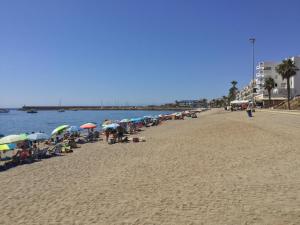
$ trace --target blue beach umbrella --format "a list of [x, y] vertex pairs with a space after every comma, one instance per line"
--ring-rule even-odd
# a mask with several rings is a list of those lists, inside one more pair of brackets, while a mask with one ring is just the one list
[[71, 126], [65, 131], [72, 133], [79, 132], [83, 130], [79, 127], [75, 126]]
[[28, 139], [31, 141], [41, 141], [46, 140], [50, 138], [49, 135], [48, 135], [44, 133], [35, 133], [28, 135]]
[[143, 118], [132, 118], [130, 121], [130, 122], [137, 123], [143, 121]]

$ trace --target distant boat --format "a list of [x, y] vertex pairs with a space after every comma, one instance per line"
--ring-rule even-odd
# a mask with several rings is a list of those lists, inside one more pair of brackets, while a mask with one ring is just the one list
[[37, 113], [39, 111], [33, 110], [35, 109], [31, 109], [26, 112], [28, 113]]
[[0, 113], [9, 113], [9, 110], [7, 109], [0, 109]]

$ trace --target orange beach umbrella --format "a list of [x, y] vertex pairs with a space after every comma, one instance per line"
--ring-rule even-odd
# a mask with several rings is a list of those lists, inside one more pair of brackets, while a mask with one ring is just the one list
[[85, 129], [92, 129], [97, 127], [97, 125], [93, 123], [88, 123], [81, 125], [80, 128]]

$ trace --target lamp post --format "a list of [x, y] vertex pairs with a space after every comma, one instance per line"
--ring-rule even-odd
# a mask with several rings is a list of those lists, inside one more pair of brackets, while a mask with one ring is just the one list
[[255, 71], [255, 43], [256, 39], [254, 38], [250, 38], [249, 40], [252, 45], [253, 49], [253, 56], [252, 54], [253, 58], [252, 63], [253, 63], [252, 68], [253, 69], [252, 74], [252, 103], [254, 106], [254, 93], [255, 87], [254, 89], [255, 85], [254, 87]]

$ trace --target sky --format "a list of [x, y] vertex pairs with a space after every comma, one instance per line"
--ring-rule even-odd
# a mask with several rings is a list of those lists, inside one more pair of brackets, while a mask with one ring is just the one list
[[242, 87], [249, 82], [252, 76], [252, 47], [248, 39], [254, 36], [257, 40], [255, 46], [256, 56], [254, 61], [269, 60], [279, 61], [288, 56], [300, 55], [300, 31], [299, 27], [300, 15], [300, 1], [258, 0], [247, 1], [231, 0], [74, 0], [0, 0], [0, 80], [1, 84], [0, 107], [19, 107], [25, 105], [58, 105], [61, 100], [61, 105], [125, 105], [158, 104], [186, 99], [215, 98], [227, 94], [232, 80], [238, 80], [238, 87]]

